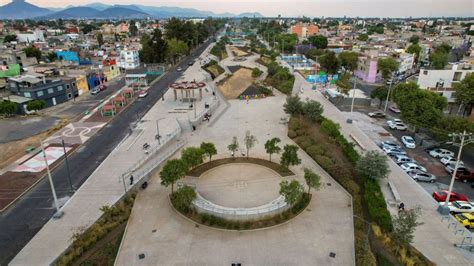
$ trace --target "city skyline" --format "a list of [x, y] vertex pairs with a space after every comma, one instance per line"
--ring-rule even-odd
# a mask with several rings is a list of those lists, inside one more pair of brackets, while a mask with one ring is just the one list
[[[241, 1], [215, 0], [200, 1], [190, 0], [186, 0], [177, 2], [169, 1], [163, 1], [158, 3], [152, 0], [140, 0], [132, 2], [128, 0], [105, 0], [100, 3], [113, 5], [115, 4], [126, 5], [139, 4], [153, 6], [170, 6], [186, 8], [194, 8], [200, 10], [211, 11], [215, 13], [225, 13], [227, 12], [237, 14], [247, 12], [258, 12], [265, 16], [273, 17], [280, 15], [285, 17], [298, 16], [321, 17], [341, 17], [345, 16], [350, 17], [443, 17], [455, 16], [466, 17], [473, 16], [474, 12], [474, 4], [469, 0], [458, 0], [448, 1], [438, 0], [388, 1], [384, 0], [380, 1], [371, 0], [361, 1], [344, 1], [340, 0], [330, 1], [293, 1], [283, 0], [275, 1], [263, 0], [258, 2], [246, 0]], [[77, 1], [67, 0], [62, 1], [56, 0], [28, 0], [26, 2], [43, 7], [58, 8], [64, 8], [70, 5], [78, 6]], [[80, 3], [82, 5], [99, 2], [95, 0]], [[2, 0], [2, 5], [9, 3], [11, 1]]]

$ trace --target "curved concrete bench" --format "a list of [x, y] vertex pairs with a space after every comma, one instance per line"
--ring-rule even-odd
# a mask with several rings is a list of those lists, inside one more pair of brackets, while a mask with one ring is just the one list
[[239, 220], [243, 221], [248, 220], [257, 220], [268, 216], [272, 216], [280, 213], [288, 209], [289, 207], [285, 201], [285, 197], [280, 196], [276, 199], [266, 204], [260, 206], [248, 208], [234, 208], [221, 206], [213, 203], [204, 198], [196, 191], [197, 196], [193, 203], [196, 208], [198, 212], [203, 213], [211, 214], [216, 216], [230, 220]]

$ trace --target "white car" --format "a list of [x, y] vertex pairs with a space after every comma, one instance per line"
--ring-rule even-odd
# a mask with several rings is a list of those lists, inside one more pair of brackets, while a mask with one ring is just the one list
[[390, 141], [384, 141], [379, 145], [383, 150], [383, 147], [387, 147], [387, 146], [391, 148], [396, 148], [401, 149], [401, 146]]
[[389, 153], [395, 154], [393, 153], [400, 154], [405, 154], [407, 153], [403, 150], [398, 148], [393, 148], [388, 146], [384, 146], [383, 148], [382, 146], [382, 150], [387, 154], [391, 154]]
[[[446, 171], [451, 174], [453, 173], [456, 165], [454, 164], [448, 164], [445, 168]], [[469, 170], [465, 167], [461, 165], [458, 165], [457, 172], [459, 172], [459, 173], [468, 171]]]
[[405, 171], [406, 172], [407, 172], [411, 171], [416, 170], [424, 172], [427, 172], [426, 168], [417, 164], [418, 163], [405, 163], [399, 166]]
[[401, 155], [396, 155], [394, 158], [395, 162], [400, 165], [402, 164], [409, 163], [416, 163], [416, 161], [410, 158], [405, 155], [399, 154]]
[[411, 171], [409, 171], [408, 174], [416, 181], [421, 181], [433, 183], [436, 181], [436, 176], [433, 175], [429, 173], [415, 170]]
[[[473, 213], [474, 211], [474, 207], [470, 202], [464, 201], [454, 201], [447, 204], [450, 211], [450, 213]], [[440, 202], [440, 205], [445, 205], [445, 202]]]
[[[397, 119], [395, 120], [391, 120], [387, 121], [389, 128], [394, 129], [400, 130], [403, 131], [407, 130], [407, 126], [399, 120]], [[397, 120], [399, 121], [396, 121]]]
[[412, 149], [416, 148], [416, 144], [414, 139], [410, 136], [402, 136], [401, 139], [403, 144], [408, 148]]
[[454, 157], [454, 152], [445, 149], [439, 148], [437, 148], [430, 151], [429, 150], [429, 155], [435, 158], [439, 158], [446, 157], [451, 156], [449, 157]]
[[[456, 158], [449, 156], [445, 157], [442, 157], [440, 160], [441, 163], [446, 166], [450, 164], [455, 164], [457, 160]], [[461, 161], [459, 161], [459, 166], [463, 166], [465, 164]]]
[[147, 96], [148, 94], [149, 93], [145, 90], [141, 90], [139, 93], [139, 97], [138, 95], [139, 98], [143, 98]]

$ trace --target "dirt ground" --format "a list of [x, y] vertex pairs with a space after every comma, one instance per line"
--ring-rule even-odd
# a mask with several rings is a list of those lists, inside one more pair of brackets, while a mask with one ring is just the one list
[[0, 144], [0, 169], [5, 167], [14, 162], [25, 155], [27, 155], [25, 151], [27, 147], [33, 146], [35, 147], [39, 147], [40, 141], [47, 138], [66, 125], [67, 125], [68, 121], [66, 119], [62, 119], [56, 126], [52, 127], [46, 131], [42, 133], [21, 140], [8, 142], [9, 143], [4, 143]]
[[240, 95], [254, 82], [254, 78], [252, 78], [250, 69], [242, 68], [233, 73], [231, 77], [227, 79], [221, 84], [218, 87], [222, 94], [228, 99], [236, 99]]
[[235, 56], [241, 57], [242, 56], [247, 56], [250, 54], [242, 50], [237, 47], [233, 46], [229, 47], [234, 55]]

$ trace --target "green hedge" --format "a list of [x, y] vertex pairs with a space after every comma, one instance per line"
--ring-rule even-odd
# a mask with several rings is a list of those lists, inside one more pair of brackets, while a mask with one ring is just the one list
[[393, 228], [391, 216], [389, 212], [382, 192], [379, 184], [377, 180], [369, 179], [368, 178], [364, 180], [364, 197], [367, 204], [369, 215], [372, 221], [379, 225], [383, 229], [386, 231], [391, 232]]

